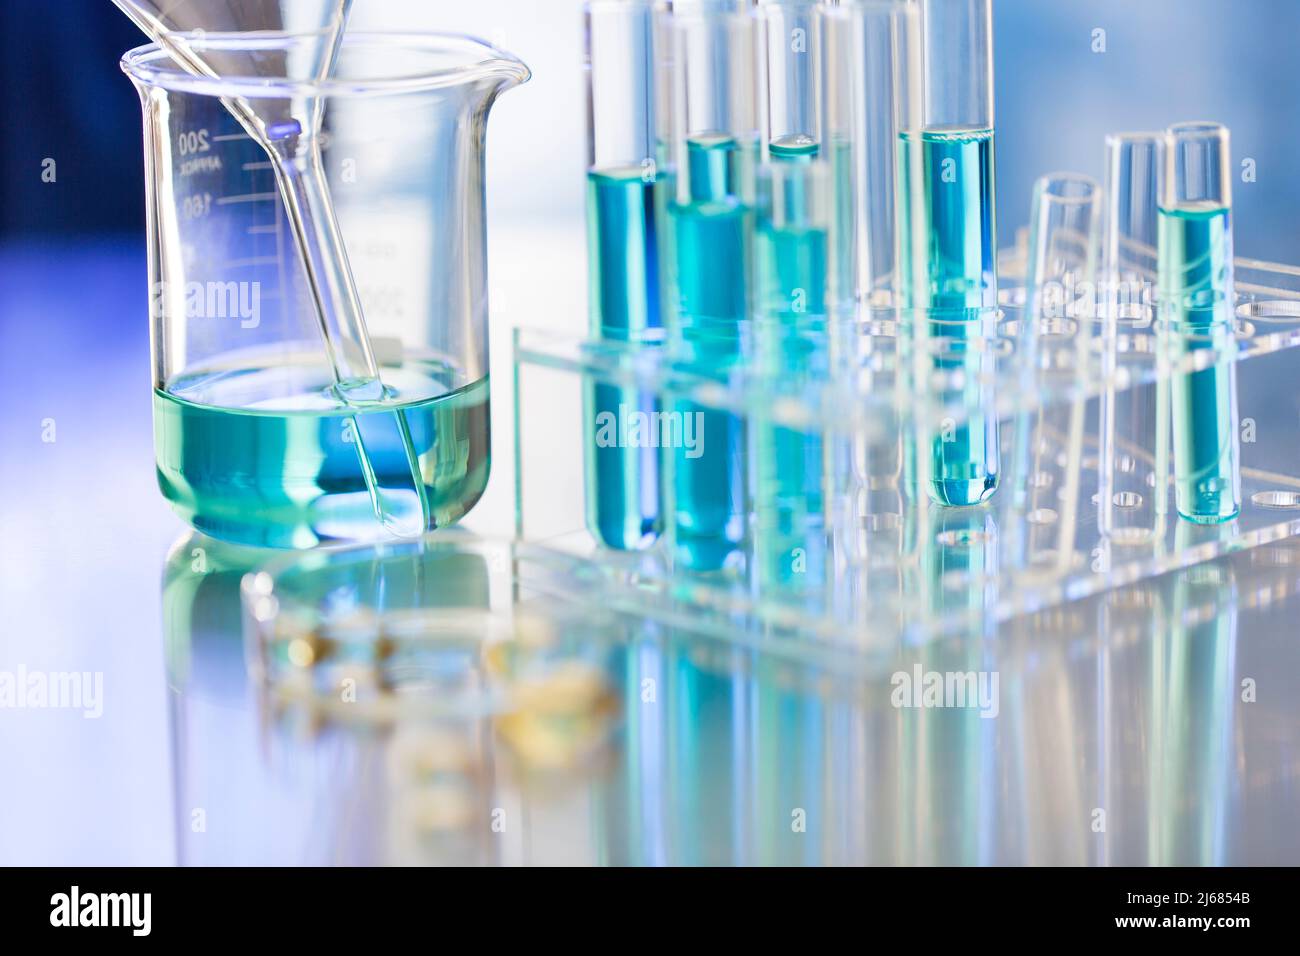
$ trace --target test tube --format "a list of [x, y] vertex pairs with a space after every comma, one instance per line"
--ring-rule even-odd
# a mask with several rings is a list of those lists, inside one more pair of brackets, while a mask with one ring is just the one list
[[996, 335], [997, 282], [995, 241], [991, 0], [920, 0], [924, 84], [923, 94], [900, 97], [899, 187], [900, 297], [917, 367], [916, 385], [925, 387], [931, 371], [950, 381], [964, 380], [962, 420], [935, 428], [924, 422], [919, 447], [930, 446], [918, 478], [934, 501], [945, 506], [973, 505], [989, 499], [997, 488], [1000, 469], [999, 433], [992, 379], [991, 341]]
[[[591, 0], [586, 9], [589, 168], [587, 178], [589, 305], [590, 334], [597, 339], [630, 344], [653, 344], [661, 333], [660, 235], [671, 177], [659, 168], [656, 155], [655, 12], [653, 0]], [[647, 445], [629, 447], [618, 439], [633, 414], [653, 422], [661, 404], [651, 392], [603, 382], [588, 382], [585, 391], [587, 526], [605, 547], [624, 550], [641, 548], [655, 541], [661, 529], [659, 451]]]
[[817, 15], [817, 0], [770, 0], [759, 8], [764, 24], [764, 43], [766, 87], [766, 114], [770, 154], [774, 161], [809, 162], [823, 155], [819, 132], [818, 101], [818, 81], [820, 57], [820, 21]]
[[[821, 34], [816, 2], [808, 0], [780, 0], [759, 7], [764, 26], [767, 161], [759, 168], [755, 239], [755, 336], [759, 365], [784, 396], [797, 400], [828, 376], [827, 307], [829, 216], [826, 145], [821, 136], [818, 104]], [[760, 584], [812, 596], [826, 580], [827, 549], [824, 490], [826, 445], [819, 420], [798, 428], [759, 420], [753, 440], [757, 568]]]
[[1171, 125], [1159, 214], [1159, 295], [1171, 369], [1170, 402], [1173, 415], [1175, 502], [1181, 518], [1208, 525], [1234, 518], [1240, 510], [1239, 440], [1235, 348], [1229, 130], [1219, 124], [1195, 122]]
[[1146, 548], [1162, 541], [1168, 501], [1170, 431], [1167, 383], [1141, 384], [1155, 370], [1157, 354], [1154, 290], [1157, 268], [1159, 188], [1165, 174], [1166, 136], [1158, 131], [1111, 134], [1105, 138], [1105, 223], [1101, 262], [1102, 277], [1101, 351], [1105, 389], [1101, 397], [1098, 517], [1103, 549], [1101, 571], [1115, 548]]
[[[739, 366], [752, 310], [754, 171], [766, 152], [757, 91], [762, 89], [761, 22], [753, 12], [673, 12], [668, 27], [671, 43], [672, 154], [676, 165], [676, 190], [669, 207], [672, 249], [670, 337], [674, 350], [692, 370], [724, 380]], [[667, 451], [674, 556], [685, 568], [713, 572], [743, 562], [748, 543], [747, 430], [743, 417], [683, 399], [673, 401], [670, 414], [693, 426], [699, 441]]]
[[994, 129], [991, 0], [919, 0], [923, 63], [923, 96], [909, 95], [899, 104], [905, 110], [900, 135], [900, 241], [907, 252], [902, 259], [904, 305], [920, 309], [980, 309], [997, 305], [994, 200]]
[[1100, 188], [1093, 179], [1072, 172], [1044, 176], [1035, 183], [1031, 212], [1030, 252], [1021, 342], [1033, 366], [1034, 380], [1028, 397], [1034, 406], [1021, 421], [1023, 437], [1016, 467], [1015, 497], [1020, 519], [1024, 520], [1027, 569], [1034, 573], [1060, 574], [1072, 567], [1083, 453], [1084, 401], [1077, 386], [1086, 373], [1094, 312], [1096, 268], [1098, 255]]
[[853, 313], [858, 281], [857, 251], [862, 242], [854, 216], [856, 169], [860, 151], [854, 149], [854, 86], [861, 60], [857, 55], [848, 11], [836, 7], [822, 6], [814, 10], [819, 40], [817, 85], [820, 95], [818, 123], [823, 155], [828, 166], [828, 249], [826, 291], [833, 350], [837, 349], [836, 324], [841, 318], [846, 319], [843, 338], [847, 356], [856, 354], [856, 330]]
[[922, 58], [919, 5], [905, 0], [843, 0], [837, 7], [823, 7], [823, 111], [826, 141], [839, 145], [832, 155], [837, 202], [846, 206], [843, 216], [848, 225], [836, 236], [836, 256], [848, 252], [853, 263], [850, 292], [870, 308], [885, 311], [898, 304], [898, 287], [902, 274], [898, 224], [899, 144], [902, 131], [924, 121], [911, 111], [920, 107]]
[[825, 327], [829, 214], [825, 148], [822, 142], [818, 104], [820, 26], [815, 0], [776, 0], [759, 8], [763, 27], [762, 78], [766, 81], [762, 117], [766, 122], [767, 161], [758, 170], [755, 290], [755, 313], [759, 320], [760, 359], [775, 373], [807, 370], [808, 363], [817, 361], [799, 341], [800, 333], [821, 330]]
[[[828, 273], [832, 367], [864, 389], [891, 394], [899, 382], [897, 178], [899, 140], [909, 96], [919, 95], [921, 63], [919, 11], [917, 5], [899, 0], [848, 0], [839, 6], [822, 8], [823, 140], [827, 145], [831, 193], [831, 252]], [[904, 545], [903, 428], [896, 402], [881, 403], [882, 427], [870, 435], [861, 433], [838, 440], [829, 449], [838, 576], [880, 613], [879, 597], [898, 602], [900, 587], [900, 551]]]

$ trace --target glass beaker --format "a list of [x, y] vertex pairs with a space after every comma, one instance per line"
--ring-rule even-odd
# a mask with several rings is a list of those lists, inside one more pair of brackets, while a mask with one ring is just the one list
[[[298, 547], [387, 535], [375, 489], [405, 483], [419, 487], [426, 530], [456, 522], [476, 503], [487, 483], [490, 459], [484, 151], [487, 114], [499, 93], [528, 79], [528, 68], [516, 58], [473, 38], [438, 34], [355, 34], [344, 39], [330, 80], [292, 81], [290, 65], [316, 41], [312, 34], [190, 34], [186, 41], [193, 49], [250, 65], [246, 75], [194, 76], [153, 44], [127, 52], [121, 64], [141, 95], [144, 119], [156, 458], [160, 487], [174, 509], [194, 527], [212, 536], [256, 545]], [[293, 116], [319, 110], [319, 154], [386, 400], [363, 408], [343, 400], [338, 369], [350, 364], [330, 353], [309, 268], [294, 239], [272, 158], [235, 117], [251, 110], [261, 117], [285, 116], [283, 131], [269, 122], [267, 136], [304, 134]]]

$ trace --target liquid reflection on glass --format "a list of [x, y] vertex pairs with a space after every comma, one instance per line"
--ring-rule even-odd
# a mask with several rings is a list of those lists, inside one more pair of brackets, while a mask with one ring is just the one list
[[[285, 570], [279, 590], [260, 590], [263, 574], [247, 573], [282, 555], [229, 547], [195, 535], [175, 547], [164, 571], [163, 600], [172, 701], [178, 852], [181, 864], [496, 864], [529, 862], [533, 853], [553, 861], [584, 862], [597, 856], [598, 847], [556, 837], [584, 815], [589, 772], [600, 765], [618, 716], [600, 650], [564, 635], [581, 631], [522, 601], [510, 606], [505, 554], [441, 544], [369, 553], [373, 559], [349, 563], [319, 552], [301, 559], [301, 582]], [[524, 840], [523, 817], [548, 821]], [[241, 578], [244, 584], [247, 631], [240, 637]]]
[[[1009, 822], [996, 813], [1008, 759], [1017, 749], [1000, 749], [997, 741], [1005, 726], [1001, 713], [1002, 688], [989, 682], [996, 671], [984, 646], [975, 637], [965, 646], [937, 647], [900, 660], [900, 669], [893, 677], [890, 704], [898, 707], [900, 862], [906, 865], [979, 865], [994, 862], [1006, 837], [999, 832]], [[967, 695], [960, 706], [954, 706], [959, 694]], [[982, 710], [981, 699], [989, 702]]]
[[[365, 826], [376, 814], [360, 814], [354, 825], [344, 825], [346, 806], [379, 807], [382, 796], [376, 785], [371, 746], [361, 739], [337, 738], [318, 748], [285, 748], [283, 739], [265, 736], [255, 690], [247, 682], [241, 626], [240, 580], [275, 553], [227, 545], [194, 533], [175, 545], [163, 568], [162, 601], [173, 742], [177, 858], [180, 865], [371, 862], [378, 834]], [[270, 770], [271, 762], [281, 762], [280, 773]]]
[[[1226, 822], [1231, 792], [1237, 697], [1235, 675], [1237, 648], [1238, 600], [1236, 577], [1230, 562], [1217, 562], [1190, 568], [1175, 575], [1171, 584], [1170, 616], [1167, 628], [1152, 640], [1150, 799], [1155, 805], [1149, 815], [1148, 856], [1154, 865], [1224, 865], [1228, 849]], [[1201, 528], [1181, 522], [1178, 529], [1179, 548], [1195, 545], [1194, 539], [1224, 534], [1225, 528]]]
[[[1259, 703], [1261, 718], [1238, 720], [1239, 680], [1253, 671], [1237, 664], [1237, 616], [1283, 602], [1300, 584], [1300, 560], [1293, 549], [1273, 546], [1011, 621], [990, 641], [971, 630], [869, 661], [858, 653], [815, 664], [735, 646], [639, 619], [607, 616], [583, 633], [581, 617], [510, 586], [512, 576], [483, 552], [450, 556], [421, 580], [416, 561], [367, 578], [354, 568], [324, 589], [339, 613], [303, 645], [301, 619], [289, 613], [280, 630], [282, 680], [262, 693], [248, 683], [238, 627], [238, 581], [265, 554], [236, 553], [195, 536], [179, 544], [168, 561], [163, 594], [176, 757], [177, 838], [181, 862], [699, 864], [1209, 864], [1284, 857], [1296, 849], [1286, 747], [1276, 728], [1291, 714], [1288, 702]], [[409, 694], [398, 704], [365, 692], [365, 615], [345, 614], [348, 593], [367, 594], [382, 577], [391, 595], [404, 590], [460, 610], [459, 623], [432, 647], [398, 641], [382, 671]], [[528, 704], [514, 720], [433, 705], [489, 697], [495, 687], [529, 683]], [[968, 572], [986, 558], [953, 543], [989, 526], [967, 514], [925, 566]], [[514, 624], [480, 654], [467, 653], [466, 626], [509, 596]], [[358, 679], [357, 703], [334, 706], [336, 682], [344, 671]], [[335, 669], [303, 666], [327, 646], [333, 641]], [[546, 666], [578, 657], [606, 676], [593, 683], [590, 670]], [[608, 716], [603, 736], [590, 732], [596, 711]], [[417, 688], [446, 690], [418, 704]], [[1188, 525], [1185, 535], [1229, 529]], [[291, 664], [313, 679], [293, 683]]]
[[1024, 802], [1024, 824], [1019, 834], [1021, 858], [1029, 865], [1086, 864], [1094, 857], [1098, 835], [1093, 828], [1097, 781], [1102, 774], [1096, 760], [1096, 722], [1101, 715], [1096, 694], [1104, 691], [1094, 668], [1073, 649], [1092, 637], [1089, 618], [1078, 606], [1067, 605], [1036, 613], [1023, 621], [1017, 633], [1017, 653], [1009, 658], [1007, 681], [1021, 745], [1017, 755], [1017, 778]]
[[921, 584], [924, 606], [921, 610], [936, 620], [962, 620], [977, 633], [986, 632], [993, 626], [991, 615], [995, 609], [999, 571], [999, 531], [993, 512], [986, 507], [948, 508], [930, 506], [919, 524], [922, 529]]
[[1148, 813], [1116, 813], [1113, 808], [1142, 806], [1146, 803], [1149, 751], [1141, 745], [1149, 726], [1152, 641], [1168, 629], [1169, 605], [1164, 582], [1150, 581], [1112, 592], [1097, 601], [1096, 633], [1102, 635], [1095, 660], [1096, 684], [1096, 712], [1091, 724], [1095, 729], [1091, 748], [1098, 771], [1090, 807], [1106, 810], [1103, 829], [1093, 835], [1091, 862], [1104, 866], [1144, 862], [1150, 822]]
[[684, 632], [646, 630], [631, 642], [624, 685], [629, 691], [626, 745], [597, 802], [605, 809], [607, 864], [666, 862], [681, 865], [789, 865], [848, 864], [869, 859], [898, 860], [894, 821], [899, 803], [891, 775], [897, 764], [896, 714], [888, 705], [886, 684], [864, 684], [789, 661], [695, 638]]

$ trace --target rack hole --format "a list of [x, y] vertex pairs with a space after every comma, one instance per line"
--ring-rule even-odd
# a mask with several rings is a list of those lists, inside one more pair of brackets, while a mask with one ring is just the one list
[[1270, 490], [1259, 492], [1252, 495], [1252, 502], [1259, 507], [1281, 510], [1300, 510], [1300, 492]]

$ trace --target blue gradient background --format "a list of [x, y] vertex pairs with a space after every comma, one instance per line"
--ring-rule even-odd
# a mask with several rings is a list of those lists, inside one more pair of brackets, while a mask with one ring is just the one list
[[[105, 672], [105, 715], [96, 722], [68, 712], [0, 711], [0, 763], [8, 785], [0, 789], [0, 863], [167, 863], [174, 857], [171, 769], [159, 589], [165, 550], [183, 531], [156, 493], [152, 463], [139, 105], [117, 65], [119, 54], [141, 38], [107, 0], [5, 3], [0, 16], [0, 364], [7, 409], [0, 419], [0, 576], [0, 666]], [[1027, 218], [1031, 183], [1046, 171], [1070, 169], [1101, 176], [1103, 134], [1190, 119], [1220, 120], [1232, 129], [1234, 157], [1256, 160], [1258, 182], [1234, 184], [1238, 254], [1300, 263], [1300, 177], [1297, 173], [1295, 38], [1300, 31], [1300, 4], [1292, 0], [996, 0], [999, 238], [1007, 244]], [[528, 322], [581, 328], [583, 122], [579, 4], [568, 0], [407, 3], [357, 1], [358, 26], [393, 24], [476, 31], [519, 53], [536, 71], [532, 84], [504, 98], [492, 118], [488, 161], [495, 298], [549, 304]], [[508, 528], [509, 473], [498, 456], [492, 491], [475, 517]], [[528, 271], [509, 252], [540, 238], [564, 254], [562, 267]], [[508, 396], [497, 396], [494, 427], [500, 449], [509, 447]], [[507, 381], [508, 356], [494, 330], [496, 382]], [[57, 159], [57, 183], [41, 182], [41, 161]], [[1093, 29], [1106, 29], [1107, 52], [1091, 52]], [[55, 421], [57, 442], [41, 441], [46, 419]]]

